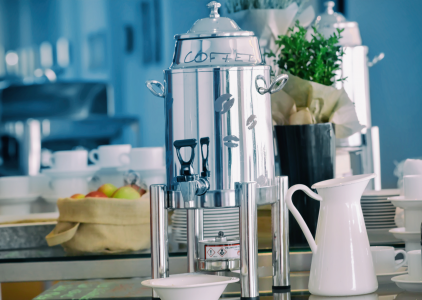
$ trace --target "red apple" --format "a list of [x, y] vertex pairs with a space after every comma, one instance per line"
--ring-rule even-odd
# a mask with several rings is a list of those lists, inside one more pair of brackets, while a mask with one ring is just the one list
[[85, 195], [78, 193], [73, 195], [69, 198], [76, 199], [81, 199], [85, 198]]
[[104, 184], [96, 191], [104, 193], [107, 197], [111, 197], [113, 194], [117, 189], [117, 187], [110, 183], [105, 183], [107, 184]]
[[96, 191], [94, 191], [89, 193], [84, 197], [89, 198], [87, 197], [94, 198], [108, 198], [107, 195], [102, 192]]

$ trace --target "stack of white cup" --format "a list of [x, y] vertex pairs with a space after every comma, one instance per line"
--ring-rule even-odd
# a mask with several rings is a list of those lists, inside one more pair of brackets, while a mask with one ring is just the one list
[[42, 195], [44, 199], [50, 202], [56, 202], [58, 198], [67, 197], [77, 193], [85, 194], [89, 192], [88, 183], [88, 179], [92, 177], [98, 169], [97, 167], [88, 167], [88, 152], [85, 150], [72, 150], [70, 151], [59, 151], [52, 153], [50, 161], [50, 169], [43, 170], [43, 174], [50, 178], [49, 185], [49, 190]]
[[127, 156], [131, 151], [132, 147], [128, 144], [121, 145], [106, 145], [100, 146], [96, 149], [91, 150], [89, 154], [89, 158], [94, 164], [100, 168], [96, 175], [98, 180], [95, 184], [97, 189], [100, 185], [107, 183], [111, 183], [117, 187], [124, 185], [124, 167], [128, 165], [130, 160]]
[[139, 148], [132, 148], [130, 153], [122, 156], [122, 161], [126, 162], [126, 168], [134, 171], [141, 176], [141, 181], [148, 186], [152, 184], [164, 184], [166, 180], [165, 177], [166, 173], [165, 166], [165, 161], [164, 157], [165, 155], [163, 147], [141, 147]]
[[[394, 275], [402, 273], [407, 273], [404, 271], [398, 272], [400, 268], [407, 264], [408, 260], [408, 254], [403, 250], [395, 250], [394, 247], [382, 246], [374, 246], [370, 248], [371, 250], [375, 272], [377, 276], [383, 276], [383, 277], [379, 277], [379, 281], [384, 277], [386, 279], [386, 282], [379, 282], [381, 283], [389, 283], [391, 278], [384, 275]], [[402, 260], [396, 260], [396, 256], [399, 254], [402, 254], [403, 258]]]
[[401, 196], [388, 198], [395, 206], [404, 209], [404, 227], [395, 228], [390, 230], [390, 231], [395, 237], [404, 241], [406, 245], [406, 251], [420, 249], [421, 230], [422, 220], [422, 175], [408, 175], [403, 177], [404, 196]]
[[396, 283], [398, 287], [407, 291], [419, 293], [419, 294], [414, 294], [408, 299], [418, 299], [422, 290], [422, 270], [421, 249], [407, 252], [408, 262], [408, 274], [393, 277], [391, 280]]

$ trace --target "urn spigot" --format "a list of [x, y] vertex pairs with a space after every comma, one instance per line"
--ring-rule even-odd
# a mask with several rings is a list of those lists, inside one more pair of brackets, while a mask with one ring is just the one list
[[[180, 175], [176, 177], [177, 182], [183, 197], [184, 202], [189, 202], [193, 201], [195, 196], [199, 196], [205, 194], [209, 190], [210, 186], [209, 182], [207, 178], [209, 175], [209, 171], [204, 173], [206, 176], [199, 177], [199, 175], [194, 173], [192, 164], [194, 160], [195, 156], [195, 150], [197, 143], [197, 139], [187, 139], [185, 140], [178, 140], [173, 143], [176, 150], [177, 156], [181, 166]], [[186, 162], [182, 157], [179, 150], [184, 147], [191, 147], [191, 152], [190, 159]], [[208, 151], [209, 137], [204, 139], [208, 139], [208, 143], [204, 143], [203, 142], [204, 137], [201, 141], [201, 145], [206, 144], [207, 146], [207, 156], [204, 160], [204, 155], [202, 152], [203, 164], [205, 160], [205, 163], [207, 164], [208, 155]], [[205, 165], [205, 171], [207, 168]], [[187, 207], [191, 207], [188, 204]], [[204, 165], [203, 168], [204, 171]]]

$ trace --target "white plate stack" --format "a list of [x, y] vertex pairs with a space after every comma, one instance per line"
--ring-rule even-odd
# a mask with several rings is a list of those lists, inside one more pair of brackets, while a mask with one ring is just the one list
[[[224, 209], [204, 209], [204, 238], [207, 239], [217, 236], [219, 231], [223, 231], [225, 235], [230, 238], [239, 237], [239, 208], [226, 208]], [[172, 223], [172, 233], [175, 242], [180, 243], [186, 243], [186, 210], [181, 210], [179, 209], [174, 211], [174, 213], [171, 217]]]
[[396, 228], [395, 219], [395, 206], [386, 198], [399, 195], [400, 191], [397, 189], [384, 189], [377, 191], [365, 191], [361, 198], [361, 204], [365, 223], [371, 245], [400, 242], [392, 234], [387, 231], [392, 228]]

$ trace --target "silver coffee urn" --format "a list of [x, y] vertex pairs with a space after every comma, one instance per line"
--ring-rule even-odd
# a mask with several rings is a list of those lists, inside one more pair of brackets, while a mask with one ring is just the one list
[[[209, 17], [198, 20], [187, 33], [175, 36], [176, 43], [172, 64], [169, 69], [164, 71], [164, 83], [148, 80], [146, 84], [151, 93], [165, 100], [167, 185], [152, 185], [150, 189], [151, 205], [151, 244], [152, 278], [164, 278], [169, 276], [167, 224], [167, 209], [187, 209], [187, 272], [219, 272], [240, 270], [241, 298], [256, 300], [259, 296], [258, 282], [257, 205], [272, 204], [273, 268], [273, 285], [275, 289], [289, 287], [289, 280], [287, 211], [284, 205], [284, 195], [288, 188], [287, 177], [275, 177], [273, 136], [270, 95], [282, 89], [288, 78], [284, 73], [270, 81], [270, 67], [263, 64], [257, 38], [253, 32], [242, 31], [233, 20], [220, 16], [218, 12], [219, 3], [212, 1], [208, 5], [211, 11]], [[240, 237], [227, 239], [222, 231], [215, 238], [204, 240], [203, 209], [228, 208], [239, 207]], [[230, 255], [222, 257], [206, 251], [207, 246], [217, 245], [224, 245]]]
[[[318, 31], [328, 38], [337, 29], [343, 29], [342, 36], [340, 43], [344, 52], [340, 69], [336, 77], [337, 79], [346, 78], [346, 80], [336, 82], [336, 88], [344, 88], [346, 92], [355, 105], [359, 122], [366, 127], [362, 131], [351, 136], [349, 138], [336, 140], [337, 151], [336, 172], [336, 176], [364, 174], [374, 173], [378, 176], [368, 185], [368, 189], [381, 190], [381, 173], [380, 152], [379, 129], [377, 126], [372, 126], [371, 115], [369, 85], [369, 68], [385, 57], [383, 53], [378, 55], [371, 61], [368, 60], [368, 47], [362, 44], [359, 28], [357, 22], [353, 22], [347, 21], [343, 15], [334, 11], [335, 2], [331, 1], [325, 2], [326, 11], [316, 18], [315, 26], [318, 28]], [[349, 169], [351, 174], [345, 174]]]

